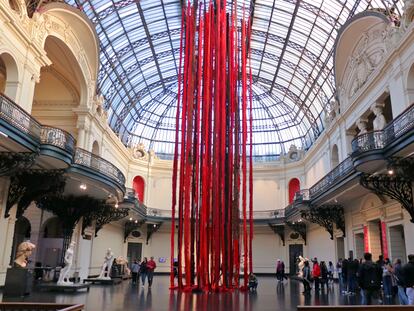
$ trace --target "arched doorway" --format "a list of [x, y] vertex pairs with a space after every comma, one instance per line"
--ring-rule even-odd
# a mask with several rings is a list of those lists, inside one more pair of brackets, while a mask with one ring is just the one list
[[39, 241], [37, 256], [37, 261], [41, 262], [43, 266], [49, 266], [54, 267], [60, 264], [61, 257], [62, 253], [64, 235], [63, 234], [63, 228], [61, 220], [57, 217], [51, 217], [45, 221], [42, 227], [41, 233], [41, 237]]
[[144, 202], [145, 181], [144, 180], [141, 176], [136, 176], [133, 180], [133, 189], [134, 189], [138, 199], [140, 202]]
[[10, 54], [6, 53], [2, 53], [0, 56], [0, 92], [4, 94], [13, 100], [16, 100], [17, 91], [19, 83], [18, 76], [18, 68], [15, 60]]
[[295, 193], [300, 190], [300, 181], [296, 178], [294, 178], [290, 180], [288, 185], [289, 203], [290, 204], [292, 204], [295, 196]]

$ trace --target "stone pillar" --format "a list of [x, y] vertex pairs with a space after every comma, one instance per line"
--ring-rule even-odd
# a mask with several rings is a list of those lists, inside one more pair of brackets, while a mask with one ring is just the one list
[[36, 83], [39, 83], [40, 79], [39, 78], [39, 72], [35, 73], [25, 65], [22, 75], [21, 81], [19, 81], [19, 85], [17, 87], [15, 100], [26, 112], [31, 113], [33, 104], [35, 87]]
[[394, 118], [403, 112], [410, 104], [414, 102], [414, 89], [411, 89], [409, 86], [405, 87], [404, 78], [403, 74], [402, 69], [398, 64], [395, 69], [390, 75], [391, 77], [389, 81], [389, 88], [391, 100], [392, 112]]
[[78, 128], [77, 145], [77, 147], [82, 148], [84, 148], [85, 142], [85, 129], [83, 128]]

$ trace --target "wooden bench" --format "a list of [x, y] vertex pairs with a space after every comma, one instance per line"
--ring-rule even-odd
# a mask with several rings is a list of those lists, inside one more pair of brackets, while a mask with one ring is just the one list
[[46, 303], [42, 303], [26, 302], [22, 303], [14, 302], [0, 302], [0, 311], [16, 311], [14, 310], [35, 311], [79, 311], [83, 310], [84, 306], [83, 304], [64, 304]]
[[378, 310], [381, 311], [403, 311], [414, 310], [414, 306], [389, 305], [357, 305], [353, 306], [349, 305], [350, 306], [344, 305], [338, 305], [336, 306], [297, 306], [297, 311], [367, 311], [365, 310], [374, 311]]

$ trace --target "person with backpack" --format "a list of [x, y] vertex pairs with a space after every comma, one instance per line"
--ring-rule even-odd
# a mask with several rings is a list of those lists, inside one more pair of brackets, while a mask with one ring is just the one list
[[378, 298], [381, 287], [382, 273], [382, 268], [378, 265], [372, 262], [372, 253], [365, 253], [364, 256], [365, 261], [360, 265], [358, 272], [358, 283], [361, 289], [361, 305], [372, 305], [372, 298]]
[[139, 273], [141, 277], [142, 285], [143, 288], [145, 285], [145, 280], [147, 276], [147, 271], [148, 271], [147, 267], [147, 263], [148, 263], [147, 257], [144, 257], [143, 261], [141, 263]]

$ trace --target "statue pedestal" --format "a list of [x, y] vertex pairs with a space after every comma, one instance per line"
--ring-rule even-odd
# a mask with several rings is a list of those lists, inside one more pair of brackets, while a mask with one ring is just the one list
[[32, 274], [28, 269], [24, 268], [8, 268], [7, 271], [5, 283], [4, 290], [3, 292], [4, 296], [20, 296], [29, 295], [31, 291], [33, 282], [33, 278]]

